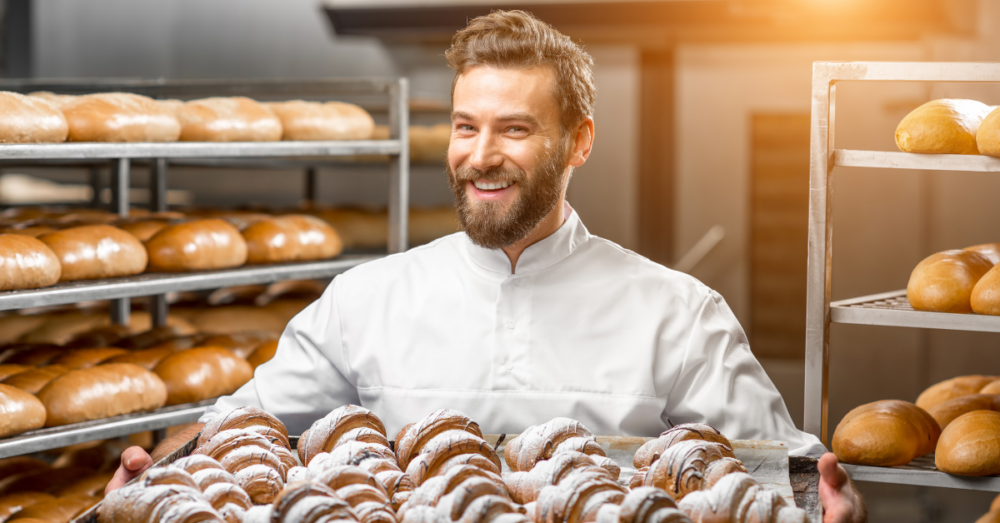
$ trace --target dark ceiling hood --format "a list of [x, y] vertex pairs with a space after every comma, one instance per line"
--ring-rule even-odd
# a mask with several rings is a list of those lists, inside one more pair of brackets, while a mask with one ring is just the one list
[[912, 40], [931, 34], [973, 34], [976, 7], [974, 0], [648, 0], [644, 1], [588, 0], [524, 0], [507, 2], [440, 0], [324, 0], [323, 5], [336, 34], [373, 36], [389, 41], [439, 43], [449, 41], [455, 31], [465, 26], [468, 20], [496, 9], [522, 9], [530, 12], [576, 38], [590, 42], [624, 42], [658, 46], [690, 41], [713, 42], [750, 42], [880, 40]]

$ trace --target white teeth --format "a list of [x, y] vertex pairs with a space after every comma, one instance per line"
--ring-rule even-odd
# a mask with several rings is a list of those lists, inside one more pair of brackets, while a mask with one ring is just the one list
[[510, 181], [492, 182], [484, 182], [476, 180], [474, 183], [475, 187], [480, 190], [492, 190], [503, 189], [508, 187], [514, 183]]

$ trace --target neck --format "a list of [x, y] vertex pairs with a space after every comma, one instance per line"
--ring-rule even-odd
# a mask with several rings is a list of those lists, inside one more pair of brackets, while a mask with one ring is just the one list
[[556, 205], [525, 238], [509, 246], [502, 249], [508, 257], [510, 261], [512, 274], [516, 272], [516, 265], [519, 258], [526, 248], [546, 238], [558, 230], [562, 225], [566, 218], [565, 203], [565, 197], [561, 196]]

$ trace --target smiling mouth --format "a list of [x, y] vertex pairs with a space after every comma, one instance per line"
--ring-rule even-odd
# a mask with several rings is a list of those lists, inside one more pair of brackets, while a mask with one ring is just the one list
[[480, 180], [476, 180], [472, 182], [476, 189], [483, 191], [497, 191], [505, 189], [517, 182], [510, 181], [503, 181], [489, 182]]

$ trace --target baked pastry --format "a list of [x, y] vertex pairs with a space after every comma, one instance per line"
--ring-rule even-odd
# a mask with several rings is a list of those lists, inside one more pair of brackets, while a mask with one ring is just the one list
[[40, 236], [39, 240], [47, 245], [59, 259], [62, 269], [60, 281], [107, 278], [138, 274], [145, 270], [147, 262], [146, 250], [134, 236], [118, 228], [107, 225], [88, 225], [57, 231]]
[[243, 265], [247, 258], [247, 245], [237, 229], [225, 221], [217, 219], [202, 219], [168, 226], [153, 235], [146, 243], [146, 248], [149, 255], [149, 271], [173, 272], [229, 268]]
[[640, 487], [630, 491], [620, 505], [612, 504], [602, 505], [598, 510], [596, 517], [596, 523], [691, 523], [690, 518], [679, 509], [674, 501], [667, 493], [660, 489], [648, 487]]
[[194, 454], [203, 454], [218, 461], [223, 468], [234, 474], [233, 468], [243, 468], [241, 463], [229, 461], [230, 455], [235, 452], [239, 456], [248, 457], [239, 452], [246, 450], [262, 449], [272, 455], [257, 456], [259, 464], [271, 464], [285, 479], [286, 471], [298, 464], [289, 450], [278, 442], [253, 429], [258, 427], [253, 426], [246, 428], [240, 428], [228, 429], [218, 432], [207, 441], [196, 448]]
[[406, 502], [415, 485], [410, 476], [401, 471], [392, 452], [389, 448], [379, 444], [366, 443], [359, 441], [348, 441], [336, 447], [329, 453], [321, 453], [313, 457], [308, 464], [308, 468], [312, 477], [317, 477], [329, 469], [347, 465], [354, 465], [362, 468], [375, 475], [386, 491], [395, 508]]
[[23, 509], [44, 501], [50, 501], [56, 498], [49, 494], [41, 492], [19, 492], [0, 497], [0, 522], [5, 522], [14, 514]]
[[950, 250], [934, 254], [921, 261], [912, 271], [907, 287], [907, 297], [911, 306], [916, 310], [938, 312], [966, 313], [972, 312], [971, 301], [972, 291], [976, 284], [993, 266], [986, 257], [974, 252], [961, 250]]
[[0, 382], [8, 377], [30, 369], [32, 367], [23, 365], [15, 364], [0, 364]]
[[39, 98], [27, 96], [15, 92], [0, 91], [0, 112], [4, 117], [0, 124], [0, 143], [52, 143], [65, 141], [68, 134], [68, 126], [65, 118], [59, 109], [52, 104]]
[[[774, 491], [765, 489], [747, 473], [735, 473], [724, 477], [710, 489], [692, 493], [678, 503], [679, 508], [695, 523], [712, 523], [726, 521], [756, 521], [772, 523], [807, 523], [809, 520], [805, 511], [789, 505], [781, 495]], [[752, 515], [753, 519], [744, 519], [745, 515]]]
[[991, 263], [995, 265], [1000, 262], [1000, 243], [989, 243], [985, 244], [981, 244], [967, 247], [964, 250], [975, 252], [987, 258]]
[[298, 443], [297, 450], [300, 461], [306, 466], [317, 455], [324, 452], [332, 452], [338, 445], [351, 441], [357, 441], [381, 445], [388, 449], [389, 445], [382, 421], [371, 411], [362, 407], [353, 405], [345, 405], [336, 409], [313, 423], [309, 429], [302, 433]]
[[176, 116], [181, 125], [180, 141], [237, 142], [277, 141], [282, 138], [282, 125], [275, 114], [261, 104], [249, 98], [236, 96], [207, 98], [188, 101], [176, 110]]
[[49, 383], [56, 378], [70, 371], [69, 368], [57, 365], [50, 365], [45, 367], [33, 368], [9, 377], [3, 380], [2, 384], [14, 387], [22, 390], [31, 394], [37, 394]]
[[97, 522], [102, 523], [117, 523], [125, 521], [157, 521], [210, 522], [223, 523], [223, 518], [211, 505], [200, 491], [186, 486], [178, 485], [162, 485], [144, 486], [140, 483], [136, 482], [110, 492], [104, 499], [97, 511]]
[[144, 96], [128, 93], [103, 93], [81, 96], [68, 102], [61, 108], [69, 127], [68, 140], [79, 142], [172, 142], [178, 139], [181, 129], [180, 124], [171, 112], [152, 99]]
[[699, 440], [720, 443], [731, 449], [732, 445], [730, 441], [716, 429], [710, 425], [698, 423], [688, 423], [675, 426], [661, 434], [659, 438], [646, 442], [636, 452], [633, 458], [633, 463], [636, 469], [650, 466], [667, 448], [682, 441], [693, 440]]
[[979, 314], [1000, 316], [1000, 262], [981, 277], [973, 289], [970, 298], [970, 304], [973, 311]]
[[224, 413], [221, 413], [207, 422], [199, 436], [198, 443], [199, 447], [206, 444], [219, 432], [234, 429], [244, 429], [256, 432], [267, 438], [272, 443], [280, 444], [287, 449], [291, 448], [289, 444], [287, 429], [276, 417], [257, 407], [249, 406], [243, 406]]
[[[465, 465], [454, 467], [444, 474], [428, 479], [419, 488], [414, 490], [408, 501], [396, 510], [397, 519], [401, 521], [406, 518], [406, 513], [410, 510], [424, 511], [421, 507], [432, 508], [438, 505], [441, 498], [451, 493], [460, 485], [472, 478], [479, 478], [494, 483], [495, 488], [481, 487], [492, 491], [495, 494], [510, 499], [507, 488], [500, 477], [475, 466]], [[522, 472], [517, 474], [528, 474]], [[433, 515], [432, 511], [427, 513]]]
[[0, 282], [0, 291], [36, 288], [49, 286], [58, 282], [62, 273], [62, 268], [58, 257], [46, 244], [29, 236], [14, 234], [0, 234]]
[[298, 100], [265, 104], [280, 118], [283, 130], [282, 139], [310, 141], [323, 140], [357, 140], [370, 139], [374, 128], [374, 120], [365, 110], [356, 105], [339, 102], [311, 102]]
[[87, 369], [73, 370], [52, 380], [37, 394], [47, 410], [46, 426], [50, 427], [155, 409], [164, 406], [167, 396], [167, 390], [163, 383], [156, 375], [145, 369], [131, 364], [116, 363], [101, 365]]
[[978, 410], [983, 410], [1000, 411], [1000, 394], [970, 394], [949, 400], [932, 408], [928, 412], [936, 421], [943, 431], [953, 420], [966, 413]]
[[667, 448], [661, 457], [652, 463], [642, 477], [642, 486], [661, 488], [666, 491], [676, 500], [680, 500], [692, 492], [710, 488], [725, 475], [737, 472], [746, 472], [746, 468], [732, 453], [730, 448], [720, 443], [695, 440], [686, 440]]
[[627, 489], [616, 481], [601, 473], [588, 471], [573, 474], [559, 485], [546, 487], [541, 492], [536, 503], [534, 522], [539, 523], [578, 523], [596, 520], [597, 513], [601, 506], [608, 503], [620, 504], [624, 501]]
[[[1000, 377], [994, 376], [972, 375], [968, 376], [962, 376], [943, 381], [931, 386], [922, 392], [916, 400], [916, 406], [928, 411], [939, 405], [948, 401], [965, 395], [981, 393], [987, 394], [1000, 393]], [[991, 387], [999, 387], [995, 389]]]
[[330, 468], [312, 481], [330, 487], [338, 497], [348, 502], [362, 523], [396, 523], [397, 519], [388, 495], [381, 483], [369, 472], [359, 467], [349, 466]]
[[418, 487], [428, 478], [447, 472], [451, 467], [469, 464], [479, 467], [499, 475], [501, 471], [501, 461], [491, 445], [481, 438], [462, 430], [452, 430], [443, 432], [430, 440], [421, 450], [419, 455], [410, 461], [406, 469], [406, 473]]
[[[520, 471], [509, 474], [503, 480], [512, 499], [517, 503], [526, 504], [537, 500], [538, 496], [542, 489], [548, 486], [557, 485], [572, 474], [578, 471], [585, 471], [602, 472], [612, 477], [605, 469], [597, 466], [591, 456], [575, 451], [566, 451], [554, 455], [551, 459], [542, 461], [537, 464], [529, 471]], [[457, 467], [453, 470], [462, 470], [467, 467]], [[492, 472], [483, 471], [483, 473], [492, 475]]]
[[278, 340], [271, 340], [261, 344], [248, 356], [247, 360], [254, 370], [261, 365], [271, 360], [275, 356], [278, 345]]
[[52, 364], [56, 365], [60, 365], [70, 369], [76, 369], [89, 368], [102, 363], [116, 356], [122, 355], [127, 353], [126, 349], [106, 347], [99, 347], [97, 348], [89, 348], [70, 350], [65, 352], [52, 360]]
[[248, 253], [247, 263], [256, 264], [329, 259], [339, 255], [343, 249], [343, 244], [337, 232], [327, 223], [313, 216], [301, 215], [286, 215], [259, 221], [243, 230], [242, 234], [247, 243]]
[[147, 487], [158, 485], [176, 485], [185, 486], [194, 489], [199, 489], [191, 474], [182, 469], [167, 467], [154, 467], [145, 471], [138, 481], [142, 486]]
[[977, 101], [964, 99], [941, 99], [928, 102], [913, 110], [899, 123], [895, 132], [896, 143], [901, 151], [915, 153], [960, 154], [979, 154], [977, 146], [977, 135], [981, 122], [991, 112], [991, 107]]
[[935, 464], [938, 470], [952, 474], [968, 476], [982, 476], [1000, 474], [1000, 412], [979, 410], [967, 413], [953, 420], [942, 432], [935, 451]]
[[396, 457], [401, 468], [406, 468], [411, 460], [416, 457], [430, 440], [443, 432], [453, 430], [462, 430], [481, 438], [482, 434], [478, 424], [470, 418], [457, 411], [449, 409], [443, 409], [430, 414], [418, 422], [404, 426], [395, 438]]
[[620, 473], [620, 467], [612, 460], [608, 459], [604, 450], [596, 441], [592, 433], [579, 422], [568, 418], [555, 418], [546, 423], [529, 427], [518, 437], [507, 443], [503, 457], [512, 471], [528, 471], [539, 461], [549, 459], [559, 451], [572, 450], [593, 456], [597, 465], [606, 468], [616, 480]]
[[358, 518], [347, 502], [339, 498], [333, 490], [326, 486], [312, 482], [302, 482], [284, 489], [274, 501], [271, 516], [272, 523], [314, 523], [340, 521], [357, 521]]
[[166, 405], [172, 405], [194, 402], [223, 395], [230, 394], [252, 378], [252, 369], [248, 363], [225, 349], [214, 347], [200, 347], [174, 353], [161, 360], [152, 371], [163, 380], [166, 387], [167, 394]]
[[0, 385], [0, 438], [43, 427], [45, 423], [46, 413], [44, 405], [34, 396], [27, 392], [9, 385]]
[[934, 418], [919, 406], [900, 400], [884, 400], [862, 405], [849, 412], [838, 425], [832, 438], [832, 450], [839, 460], [845, 463], [876, 466], [895, 466], [904, 465], [916, 458], [934, 452], [941, 430]]
[[203, 493], [215, 510], [219, 512], [227, 523], [241, 523], [245, 511], [252, 507], [252, 501], [248, 494], [240, 487], [234, 484], [226, 483], [215, 483], [203, 490]]

